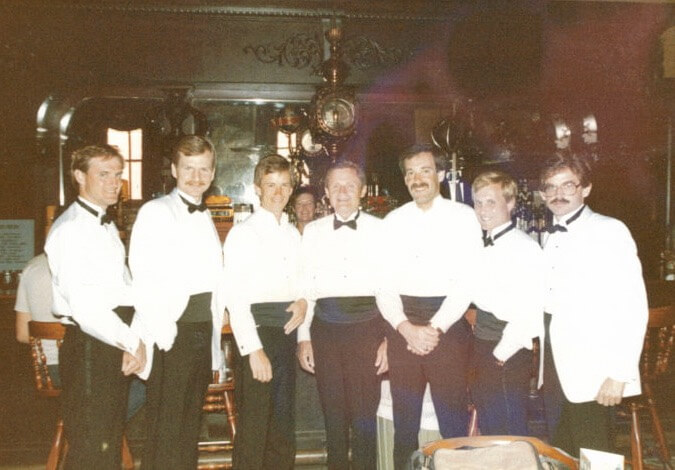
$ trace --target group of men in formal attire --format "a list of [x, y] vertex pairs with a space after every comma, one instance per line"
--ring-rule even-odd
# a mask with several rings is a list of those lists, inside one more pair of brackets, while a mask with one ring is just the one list
[[[212, 372], [221, 365], [220, 333], [226, 307], [236, 344], [235, 393], [238, 416], [232, 463], [235, 469], [290, 469], [295, 463], [295, 363], [316, 376], [325, 427], [329, 469], [377, 469], [377, 412], [382, 374], [389, 374], [393, 413], [395, 469], [404, 468], [416, 448], [425, 391], [428, 385], [442, 437], [467, 435], [469, 369], [475, 370], [471, 390], [482, 434], [528, 435], [526, 401], [530, 383], [533, 338], [541, 337], [546, 411], [552, 443], [575, 455], [581, 446], [610, 451], [609, 426], [611, 406], [640, 391], [638, 363], [647, 317], [646, 295], [635, 244], [623, 223], [593, 212], [584, 202], [591, 189], [589, 164], [575, 155], [555, 155], [542, 171], [542, 195], [555, 223], [542, 248], [511, 222], [518, 187], [510, 176], [498, 171], [482, 172], [473, 183], [474, 208], [442, 197], [439, 190], [445, 175], [442, 157], [433, 146], [415, 145], [401, 154], [399, 165], [412, 200], [380, 219], [359, 210], [367, 189], [363, 168], [345, 158], [328, 168], [323, 187], [334, 214], [303, 224], [301, 234], [289, 221], [285, 209], [296, 185], [289, 161], [277, 155], [262, 158], [255, 168], [254, 187], [261, 205], [249, 219], [232, 227], [222, 248], [203, 198], [215, 175], [215, 149], [206, 138], [190, 135], [177, 142], [171, 166], [177, 187], [169, 194], [146, 203], [139, 212], [130, 237], [129, 272], [117, 230], [105, 217], [105, 209], [116, 202], [121, 186], [122, 158], [113, 147], [87, 147], [73, 153], [72, 172], [80, 196], [53, 225], [45, 246], [53, 276], [54, 310], [68, 326], [61, 353], [66, 437], [70, 444], [68, 468], [118, 468], [128, 374], [147, 378], [148, 431], [142, 463], [144, 469], [195, 469], [201, 407]], [[473, 326], [466, 321], [465, 312], [472, 303], [477, 311]]]

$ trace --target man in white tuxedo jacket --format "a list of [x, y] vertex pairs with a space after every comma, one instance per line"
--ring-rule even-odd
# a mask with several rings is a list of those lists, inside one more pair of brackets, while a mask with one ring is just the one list
[[609, 437], [610, 407], [619, 404], [624, 397], [640, 394], [639, 362], [648, 315], [646, 292], [635, 243], [625, 225], [616, 219], [595, 213], [584, 203], [591, 191], [590, 166], [582, 157], [562, 153], [547, 161], [541, 175], [541, 193], [546, 204], [553, 214], [553, 223], [544, 242], [544, 250], [547, 290], [545, 303], [546, 341], [544, 388], [547, 417], [553, 444], [577, 456], [581, 447], [612, 451]]

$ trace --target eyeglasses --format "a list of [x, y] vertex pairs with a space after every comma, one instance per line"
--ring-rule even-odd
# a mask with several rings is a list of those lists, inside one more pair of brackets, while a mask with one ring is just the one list
[[544, 185], [541, 191], [546, 197], [550, 197], [555, 196], [560, 189], [563, 195], [568, 196], [574, 195], [577, 191], [578, 187], [581, 186], [581, 183], [576, 183], [569, 181], [559, 186], [550, 184]]

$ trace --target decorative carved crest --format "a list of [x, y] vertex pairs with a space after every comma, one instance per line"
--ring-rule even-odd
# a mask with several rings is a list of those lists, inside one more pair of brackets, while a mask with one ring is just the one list
[[[279, 66], [288, 66], [299, 69], [310, 67], [313, 75], [321, 76], [322, 52], [322, 43], [318, 34], [310, 35], [303, 33], [298, 33], [278, 44], [247, 45], [244, 49], [245, 53], [252, 52], [258, 61], [268, 64], [275, 63]], [[397, 48], [386, 48], [375, 41], [364, 36], [360, 36], [343, 41], [343, 59], [354, 68], [361, 70], [366, 70], [376, 67], [390, 67], [398, 64], [408, 57], [412, 55], [412, 51], [407, 51]]]

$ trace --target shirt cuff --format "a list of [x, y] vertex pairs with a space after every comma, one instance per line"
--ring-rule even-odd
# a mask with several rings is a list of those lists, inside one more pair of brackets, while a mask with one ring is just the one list
[[250, 340], [245, 343], [237, 343], [239, 350], [240, 356], [246, 356], [255, 351], [263, 348], [262, 344], [257, 334], [256, 333], [255, 338], [251, 338]]
[[116, 346], [124, 351], [135, 354], [138, 349], [140, 342], [140, 336], [124, 324], [122, 324], [118, 333], [117, 337]]

